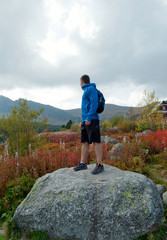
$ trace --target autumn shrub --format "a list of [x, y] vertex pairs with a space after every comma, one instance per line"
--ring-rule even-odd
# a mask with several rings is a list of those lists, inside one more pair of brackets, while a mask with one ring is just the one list
[[[35, 151], [29, 151], [29, 154], [24, 156], [20, 157], [11, 158], [10, 156], [5, 156], [1, 159], [0, 164], [0, 197], [3, 197], [6, 189], [7, 184], [13, 179], [18, 178], [22, 176], [23, 172], [28, 171], [31, 176], [36, 179], [44, 175], [44, 174], [52, 172], [60, 168], [68, 167], [72, 167], [78, 164], [81, 154], [81, 144], [77, 134], [72, 134], [71, 136], [69, 135], [64, 138], [65, 141], [59, 140], [62, 139], [62, 135], [60, 135], [54, 139], [50, 139], [55, 141], [49, 143], [49, 142]], [[95, 150], [93, 145], [94, 144], [90, 145], [89, 156], [87, 162], [88, 164], [96, 160]], [[105, 160], [107, 153], [107, 145], [103, 143], [103, 156]], [[70, 141], [75, 138], [77, 140]], [[53, 143], [57, 141], [59, 143]]]
[[155, 94], [155, 91], [151, 92], [146, 92], [148, 91], [144, 90], [143, 95], [143, 97], [139, 104], [137, 106], [136, 111], [137, 116], [136, 123], [136, 131], [140, 131], [149, 130], [147, 129], [154, 131], [162, 129], [162, 125], [161, 122], [163, 119], [163, 118], [162, 114], [158, 111], [159, 109], [159, 101]]
[[113, 155], [111, 158], [111, 151], [108, 152], [107, 157], [105, 162], [110, 165], [117, 167], [123, 170], [126, 170], [139, 172], [141, 173], [143, 168], [145, 165], [146, 158], [147, 154], [142, 147], [142, 142], [140, 141], [136, 142], [135, 137], [135, 135], [131, 133], [131, 135], [129, 135], [128, 141], [123, 143], [123, 145], [121, 149], [121, 153], [120, 157], [118, 156], [116, 151], [113, 158]]
[[74, 141], [78, 140], [80, 136], [80, 134], [76, 132], [72, 132], [68, 130], [69, 131], [65, 131], [53, 133], [54, 132], [50, 133], [41, 133], [43, 134], [41, 135], [46, 137], [48, 142], [55, 143], [67, 142]]
[[29, 155], [23, 156], [24, 157], [13, 158], [8, 157], [10, 156], [3, 158], [0, 162], [0, 198], [4, 195], [7, 183], [11, 180], [20, 177], [24, 171], [28, 171], [31, 175], [33, 177], [37, 178], [49, 172], [51, 172], [63, 167], [71, 167], [77, 164], [80, 158], [81, 149], [80, 144], [76, 143], [75, 146], [71, 147], [67, 147], [63, 144], [60, 144], [51, 149], [43, 147], [42, 149], [42, 147], [35, 151], [30, 152]]
[[130, 120], [124, 120], [126, 121], [122, 121], [117, 124], [117, 127], [122, 131], [120, 132], [127, 133], [135, 130], [136, 123], [134, 122], [128, 121]]
[[[149, 155], [147, 158], [148, 167], [150, 168], [150, 163], [153, 167], [156, 166], [156, 172], [157, 172], [159, 177], [163, 179], [163, 178], [166, 179], [167, 173], [167, 151], [164, 151], [160, 153], [155, 155]], [[167, 181], [165, 181], [165, 184], [167, 188]], [[154, 174], [151, 175], [155, 175], [155, 171], [154, 169]], [[149, 173], [149, 168], [148, 171]]]
[[106, 132], [107, 129], [111, 127], [112, 127], [112, 123], [108, 121], [103, 121], [105, 122], [102, 122], [101, 126], [101, 130], [102, 132]]
[[80, 128], [79, 123], [75, 123], [77, 124], [72, 124], [70, 128], [71, 131], [74, 132], [80, 133], [81, 129], [81, 126]]
[[157, 154], [163, 152], [165, 150], [167, 150], [167, 130], [160, 130], [158, 131], [154, 132], [156, 133], [150, 132], [149, 131], [148, 136], [142, 136], [143, 148], [144, 146], [144, 148], [149, 150], [149, 154]]
[[121, 151], [121, 156], [120, 158], [116, 157], [116, 156], [111, 158], [111, 154], [109, 150], [108, 152], [108, 156], [106, 162], [106, 163], [119, 168], [123, 170], [127, 170], [134, 171], [145, 174], [149, 176], [150, 175], [149, 170], [148, 164], [159, 164], [163, 168], [159, 174], [163, 177], [167, 174], [167, 131], [158, 131], [154, 133], [153, 132], [149, 132], [148, 136], [141, 136], [136, 138], [135, 133], [131, 133], [128, 137], [128, 138], [127, 142], [124, 142]]
[[105, 127], [101, 128], [101, 132], [103, 135], [106, 134], [108, 135], [115, 134], [119, 133], [119, 131], [118, 127], [114, 126], [116, 127], [107, 127], [103, 128]]

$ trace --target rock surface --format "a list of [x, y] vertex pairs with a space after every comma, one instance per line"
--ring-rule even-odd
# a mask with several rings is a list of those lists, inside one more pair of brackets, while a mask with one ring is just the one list
[[136, 133], [135, 136], [137, 138], [143, 136], [148, 136], [150, 132], [151, 133], [153, 132], [149, 130], [146, 130], [140, 133]]
[[121, 150], [123, 146], [123, 144], [121, 143], [116, 143], [118, 144], [114, 144], [110, 152], [111, 154], [111, 158], [120, 158], [121, 156]]
[[35, 231], [37, 230], [46, 231], [51, 238], [89, 240], [128, 240], [135, 239], [144, 234], [150, 231], [157, 229], [162, 220], [164, 211], [162, 201], [156, 185], [149, 179], [143, 175], [133, 172], [123, 171], [117, 168], [104, 164], [105, 171], [97, 175], [92, 175], [91, 171], [96, 165], [91, 163], [88, 167], [88, 169], [76, 172], [71, 168], [60, 169], [52, 173], [45, 175], [37, 180], [31, 191], [23, 202], [19, 206], [16, 210], [13, 219], [21, 230]]
[[156, 184], [156, 186], [161, 196], [162, 199], [163, 194], [166, 190], [164, 186], [160, 184]]
[[167, 191], [165, 192], [164, 192], [162, 196], [163, 196], [163, 200], [166, 206], [167, 206]]
[[117, 140], [114, 138], [113, 138], [106, 136], [101, 136], [101, 142], [103, 142], [107, 144], [108, 143], [117, 143]]

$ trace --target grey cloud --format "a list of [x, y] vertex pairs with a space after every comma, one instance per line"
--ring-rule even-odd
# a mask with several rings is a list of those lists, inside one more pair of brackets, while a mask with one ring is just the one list
[[[52, 86], [70, 84], [78, 85], [79, 77], [84, 73], [89, 73], [99, 84], [103, 78], [103, 84], [107, 84], [110, 82], [125, 81], [129, 79], [137, 85], [145, 84], [153, 88], [163, 95], [165, 94], [164, 85], [166, 85], [167, 53], [167, 33], [166, 29], [167, 23], [167, 6], [160, 0], [144, 0], [138, 1], [130, 0], [124, 1], [120, 0], [106, 1], [95, 0], [91, 1], [86, 1], [80, 0], [77, 2], [87, 7], [87, 13], [99, 28], [99, 31], [94, 39], [85, 39], [81, 37], [78, 29], [71, 31], [69, 35], [71, 42], [76, 44], [79, 52], [79, 56], [68, 56], [62, 60], [58, 67], [50, 64], [40, 57], [37, 46], [32, 45], [36, 42], [45, 38], [49, 28], [49, 21], [44, 10], [44, 1], [39, 0], [33, 1], [9, 0], [1, 1], [0, 14], [1, 14], [0, 29], [1, 38], [0, 43], [0, 88], [11, 88], [15, 86], [31, 87], [36, 86]], [[67, 20], [68, 16], [68, 9], [77, 1], [72, 1], [59, 0], [58, 2], [67, 9], [63, 21]], [[65, 28], [62, 26], [58, 33], [58, 37], [66, 32]], [[9, 76], [5, 81], [2, 81], [6, 74]], [[12, 82], [12, 76], [16, 79]]]
[[[33, 82], [32, 73], [36, 71], [34, 69], [37, 62], [39, 63], [36, 65], [42, 65], [42, 60], [38, 56], [34, 50], [34, 45], [35, 41], [40, 40], [45, 36], [47, 27], [45, 22], [46, 18], [43, 12], [44, 11], [41, 0], [33, 1], [34, 0], [27, 1], [23, 1], [15, 0], [11, 1], [7, 0], [5, 1], [0, 1], [0, 14], [1, 18], [0, 23], [0, 33], [1, 37], [0, 46], [0, 76], [4, 81], [1, 80], [0, 85], [5, 88], [11, 88], [17, 85], [19, 86], [26, 82]], [[6, 74], [8, 76], [5, 81]], [[12, 79], [13, 77], [13, 82], [11, 85]], [[40, 72], [37, 73], [40, 74]]]

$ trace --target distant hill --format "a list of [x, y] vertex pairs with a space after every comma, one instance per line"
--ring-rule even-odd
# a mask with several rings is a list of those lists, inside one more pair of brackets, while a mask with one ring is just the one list
[[[81, 108], [69, 110], [63, 110], [49, 105], [41, 104], [37, 102], [27, 100], [28, 105], [33, 109], [39, 110], [40, 108], [44, 108], [44, 112], [40, 115], [43, 117], [47, 117], [48, 119], [48, 123], [51, 124], [55, 125], [59, 125], [66, 124], [70, 119], [74, 123], [80, 122], [81, 118]], [[109, 120], [115, 115], [126, 115], [127, 110], [128, 111], [130, 107], [119, 106], [112, 104], [106, 104], [105, 110], [101, 115], [100, 113], [100, 118], [102, 121], [105, 120]], [[3, 96], [0, 96], [0, 117], [2, 117], [2, 115], [7, 115], [10, 111], [13, 106], [17, 106], [18, 105], [19, 99], [15, 101]]]
[[[103, 121], [107, 121], [111, 120], [112, 117], [116, 115], [121, 115], [125, 116], [128, 111], [131, 108], [127, 106], [120, 106], [112, 104], [106, 104], [105, 107], [104, 113], [100, 114], [100, 120]], [[66, 110], [66, 112], [75, 117], [80, 118], [81, 114], [81, 109], [73, 109], [71, 110]], [[135, 110], [135, 107], [132, 107], [133, 110]]]

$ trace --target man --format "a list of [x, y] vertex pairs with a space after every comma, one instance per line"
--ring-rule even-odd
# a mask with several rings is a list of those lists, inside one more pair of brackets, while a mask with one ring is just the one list
[[81, 161], [80, 161], [78, 166], [74, 167], [75, 172], [76, 171], [83, 170], [87, 169], [87, 165], [86, 162], [89, 152], [89, 144], [90, 144], [94, 143], [96, 156], [97, 160], [96, 166], [92, 172], [92, 174], [96, 174], [100, 173], [104, 170], [104, 166], [102, 164], [102, 147], [100, 135], [99, 116], [97, 112], [96, 113], [98, 106], [98, 93], [96, 89], [96, 85], [94, 83], [90, 83], [90, 79], [88, 75], [83, 75], [80, 80], [80, 83], [81, 87], [84, 91], [82, 98], [82, 121], [80, 125], [81, 125], [81, 141], [82, 145], [81, 154]]

